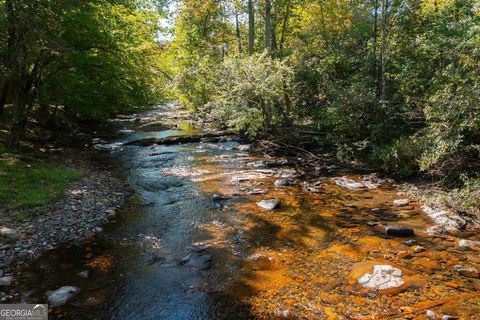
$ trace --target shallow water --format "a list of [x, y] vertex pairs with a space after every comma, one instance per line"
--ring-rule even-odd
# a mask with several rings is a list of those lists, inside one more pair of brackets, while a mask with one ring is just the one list
[[[19, 280], [23, 295], [19, 299], [30, 302], [43, 302], [47, 291], [67, 285], [79, 286], [82, 290], [68, 305], [52, 310], [52, 318], [73, 319], [294, 319], [426, 319], [425, 310], [432, 310], [440, 317], [445, 314], [465, 319], [480, 319], [480, 280], [459, 275], [454, 265], [480, 268], [479, 251], [459, 249], [457, 236], [429, 237], [424, 230], [433, 223], [420, 211], [418, 202], [399, 208], [393, 206], [393, 200], [404, 197], [387, 182], [375, 189], [349, 190], [334, 184], [332, 177], [346, 175], [359, 181], [364, 178], [343, 172], [316, 177], [270, 159], [261, 159], [242, 150], [234, 140], [215, 143], [197, 143], [174, 146], [124, 147], [117, 143], [111, 153], [125, 166], [126, 174], [138, 197], [138, 201], [125, 209], [116, 223], [109, 224], [94, 244], [57, 250], [22, 270]], [[361, 275], [372, 272], [373, 266], [386, 264], [402, 269], [403, 286], [378, 292], [363, 287], [356, 281]], [[403, 243], [409, 239], [388, 237], [377, 227], [368, 227], [367, 222], [411, 226], [415, 231], [417, 244], [426, 248], [420, 253]], [[197, 133], [195, 129], [181, 124], [177, 130], [124, 133], [119, 142], [142, 138]], [[282, 208], [269, 213], [256, 206], [255, 202], [270, 198], [282, 199]], [[275, 187], [273, 182], [281, 177], [295, 177], [295, 186]], [[319, 193], [308, 192], [302, 182], [321, 182]], [[83, 270], [91, 271], [87, 280], [77, 275]], [[129, 129], [130, 119], [122, 119], [122, 129]], [[249, 190], [262, 190], [265, 194], [249, 195]], [[478, 241], [478, 235], [461, 235]]]

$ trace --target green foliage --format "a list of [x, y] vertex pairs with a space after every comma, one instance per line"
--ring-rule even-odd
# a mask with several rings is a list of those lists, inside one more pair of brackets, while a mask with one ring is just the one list
[[41, 207], [46, 205], [62, 196], [67, 186], [74, 181], [80, 178], [83, 174], [81, 170], [75, 170], [51, 164], [41, 163], [26, 164], [17, 160], [9, 158], [0, 161], [0, 206], [11, 209], [29, 206]]
[[292, 69], [288, 67], [287, 62], [277, 59], [273, 59], [266, 54], [260, 54], [245, 58], [229, 58], [225, 60], [217, 74], [214, 86], [215, 92], [210, 102], [202, 110], [207, 113], [210, 119], [224, 124], [228, 127], [235, 128], [245, 133], [252, 138], [272, 133], [274, 129], [284, 124], [289, 114], [285, 101], [293, 75]]

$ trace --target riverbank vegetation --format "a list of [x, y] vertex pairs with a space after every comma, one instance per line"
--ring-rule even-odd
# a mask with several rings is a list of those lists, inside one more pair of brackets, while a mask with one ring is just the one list
[[357, 161], [404, 178], [421, 174], [450, 187], [478, 185], [480, 161], [480, 75], [478, 66], [480, 62], [480, 6], [474, 0], [412, 1], [379, 0], [365, 1], [313, 1], [291, 0], [225, 1], [183, 0], [179, 6], [173, 30], [174, 36], [166, 51], [169, 71], [174, 75], [173, 93], [190, 110], [224, 127], [233, 127], [245, 133], [251, 138], [274, 138], [295, 143], [302, 140], [302, 132], [314, 133], [312, 139], [318, 146], [331, 145], [336, 157], [344, 161]]

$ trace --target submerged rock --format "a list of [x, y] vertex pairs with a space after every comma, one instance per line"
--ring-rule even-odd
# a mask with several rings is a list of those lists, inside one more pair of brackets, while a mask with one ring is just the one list
[[409, 237], [414, 235], [414, 230], [411, 228], [404, 226], [387, 226], [385, 229], [385, 234], [392, 236], [401, 237]]
[[367, 288], [371, 288], [375, 290], [384, 290], [392, 288], [396, 288], [401, 286], [405, 283], [401, 276], [402, 276], [402, 271], [389, 265], [375, 265], [374, 267], [373, 274], [367, 273], [357, 279], [358, 283]]
[[463, 248], [475, 249], [476, 248], [480, 249], [480, 241], [475, 241], [463, 239], [461, 239], [458, 243], [459, 246]]
[[272, 211], [280, 207], [281, 205], [281, 201], [278, 199], [265, 199], [267, 200], [263, 200], [256, 203], [257, 205], [258, 206], [268, 211]]
[[49, 306], [53, 308], [58, 307], [63, 305], [71, 299], [74, 295], [80, 291], [80, 289], [76, 287], [70, 286], [65, 286], [47, 294], [47, 298]]
[[479, 271], [475, 268], [466, 268], [460, 265], [457, 265], [453, 267], [458, 273], [465, 277], [472, 278], [479, 278], [480, 276], [480, 271]]
[[398, 199], [393, 201], [394, 206], [399, 207], [401, 207], [409, 205], [410, 201], [409, 199]]

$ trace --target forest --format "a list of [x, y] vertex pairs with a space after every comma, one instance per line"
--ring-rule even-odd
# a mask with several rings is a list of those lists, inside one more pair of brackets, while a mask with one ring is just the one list
[[[213, 135], [196, 134], [195, 142], [209, 139], [217, 144], [225, 132], [261, 150], [267, 146], [283, 147], [291, 158], [310, 157], [343, 167], [419, 185], [422, 195], [449, 210], [480, 221], [480, 0], [86, 0], [0, 0], [0, 176], [0, 204], [11, 219], [22, 222], [29, 217], [18, 208], [27, 207], [44, 208], [61, 198], [66, 187], [88, 175], [89, 169], [52, 164], [44, 151], [66, 146], [75, 150], [84, 134], [93, 138], [116, 119], [133, 115], [132, 123], [144, 121], [141, 115], [155, 107], [173, 104], [179, 107], [178, 114], [214, 131]], [[167, 113], [148, 125], [162, 127], [171, 120]], [[148, 139], [165, 139], [170, 137], [150, 135]], [[132, 129], [129, 124], [123, 128], [124, 132]]]

